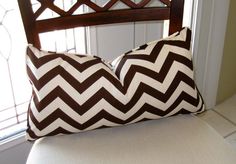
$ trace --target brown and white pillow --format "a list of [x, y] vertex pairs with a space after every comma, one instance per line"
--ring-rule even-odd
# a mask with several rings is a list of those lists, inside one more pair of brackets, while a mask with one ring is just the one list
[[128, 52], [120, 56], [111, 63], [112, 67], [108, 67], [99, 57], [63, 53], [63, 54], [41, 51], [29, 45], [27, 49], [27, 71], [33, 90], [32, 98], [29, 105], [28, 120], [27, 139], [32, 140], [46, 136], [75, 133], [98, 128], [116, 126], [133, 123], [149, 119], [156, 119], [182, 113], [196, 113], [204, 110], [204, 102], [195, 84], [193, 76], [193, 67], [190, 48], [191, 36], [191, 32], [187, 27], [181, 31], [176, 33], [168, 38], [146, 44]]

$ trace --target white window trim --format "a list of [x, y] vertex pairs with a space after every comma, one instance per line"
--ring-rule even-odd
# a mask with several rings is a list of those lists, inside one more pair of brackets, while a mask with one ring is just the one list
[[[226, 1], [218, 0], [211, 0], [211, 6], [205, 11], [204, 5], [210, 2], [202, 0], [197, 0], [198, 5], [197, 6], [197, 13], [195, 13], [194, 17], [197, 18], [195, 24], [194, 52], [195, 68], [203, 68], [201, 72], [196, 69], [196, 77], [199, 88], [204, 98], [206, 105], [207, 109], [215, 108], [214, 107], [216, 104], [217, 93], [218, 89], [218, 85], [220, 73], [222, 57], [223, 56], [224, 42], [225, 34], [227, 26], [227, 20], [230, 0], [224, 0]], [[202, 41], [201, 34], [208, 37], [204, 38], [207, 39], [207, 44], [203, 45], [198, 44]], [[205, 21], [204, 17], [203, 12], [207, 12], [210, 14], [210, 21]], [[204, 24], [204, 28], [202, 28], [202, 24]], [[198, 54], [202, 52], [204, 54]], [[206, 26], [208, 29], [205, 28]]]
[[16, 146], [25, 142], [27, 142], [25, 138], [25, 132], [21, 132], [23, 133], [20, 133], [11, 137], [10, 137], [7, 139], [1, 142], [0, 143], [0, 152], [1, 152]]

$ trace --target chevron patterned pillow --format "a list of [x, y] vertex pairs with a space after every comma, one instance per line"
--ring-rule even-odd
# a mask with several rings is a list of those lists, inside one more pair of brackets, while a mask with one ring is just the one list
[[182, 113], [197, 113], [204, 110], [204, 105], [202, 97], [198, 91], [193, 78], [193, 67], [190, 50], [191, 32], [187, 27], [182, 30], [165, 39], [148, 43], [124, 54], [116, 59], [111, 63], [111, 67], [107, 66], [99, 57], [78, 55], [65, 53], [61, 54], [41, 51], [29, 45], [27, 49], [27, 71], [33, 90], [32, 98], [29, 105], [28, 120], [27, 139], [32, 140], [46, 136], [75, 133], [98, 128], [116, 126], [133, 123], [149, 119], [156, 119]]

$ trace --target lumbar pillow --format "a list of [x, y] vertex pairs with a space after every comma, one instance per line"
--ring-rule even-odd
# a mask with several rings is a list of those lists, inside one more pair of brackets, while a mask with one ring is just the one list
[[193, 67], [190, 48], [191, 36], [191, 32], [188, 28], [184, 28], [183, 30], [174, 34], [168, 38], [146, 44], [128, 52], [120, 56], [112, 62], [110, 68], [100, 57], [78, 55], [65, 53], [61, 54], [41, 51], [29, 45], [27, 49], [27, 71], [33, 90], [32, 98], [29, 105], [28, 119], [27, 140], [33, 140], [42, 137], [63, 134], [69, 134], [98, 128], [116, 126], [133, 123], [149, 119], [156, 119], [182, 113], [197, 113], [204, 110], [204, 105], [203, 100], [195, 84], [193, 76]]

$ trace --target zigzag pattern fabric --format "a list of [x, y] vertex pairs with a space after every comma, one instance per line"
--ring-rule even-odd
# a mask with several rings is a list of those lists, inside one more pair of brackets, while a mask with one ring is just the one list
[[193, 67], [190, 50], [191, 32], [188, 28], [184, 29], [163, 40], [156, 41], [146, 44], [124, 54], [116, 59], [108, 66], [101, 58], [93, 56], [87, 56], [64, 53], [62, 54], [40, 51], [29, 44], [27, 51], [27, 71], [33, 90], [32, 98], [29, 105], [28, 120], [27, 139], [32, 140], [46, 136], [75, 133], [99, 128], [123, 125], [151, 119], [156, 119], [182, 113], [196, 113], [204, 111], [204, 102], [195, 84], [193, 76]]

